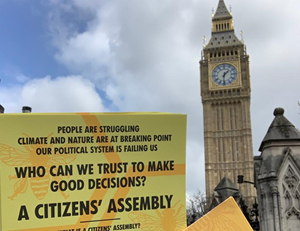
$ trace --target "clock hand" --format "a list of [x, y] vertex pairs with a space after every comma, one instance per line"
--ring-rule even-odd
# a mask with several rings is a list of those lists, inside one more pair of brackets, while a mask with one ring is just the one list
[[224, 78], [229, 71], [225, 71], [227, 72], [224, 72], [222, 77]]
[[223, 84], [225, 87], [225, 77], [226, 73], [224, 74], [223, 74], [222, 78], [223, 76]]

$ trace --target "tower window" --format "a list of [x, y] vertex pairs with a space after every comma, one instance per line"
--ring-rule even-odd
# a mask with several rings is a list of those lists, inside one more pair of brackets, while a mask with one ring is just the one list
[[[227, 51], [226, 55], [227, 53], [227, 56], [229, 56], [229, 52]], [[228, 41], [227, 40], [227, 42], [228, 42]]]
[[238, 162], [240, 158], [239, 157], [239, 142], [237, 139], [236, 144], [236, 154], [237, 160]]
[[213, 42], [210, 44], [213, 45]]
[[231, 55], [233, 55], [233, 51], [231, 51]]
[[233, 40], [233, 42], [236, 42], [236, 40]]
[[233, 121], [232, 112], [232, 108], [230, 107], [229, 115], [230, 113], [229, 117], [230, 115], [230, 127], [232, 131], [233, 128], [233, 123], [232, 119]]
[[234, 162], [236, 158], [235, 157], [235, 149], [234, 140], [232, 137], [231, 139], [232, 153], [232, 157]]
[[[221, 161], [221, 152], [220, 143], [220, 139], [218, 139], [218, 151], [219, 157], [219, 161]], [[220, 174], [220, 179], [223, 179], [221, 178], [222, 176], [220, 172]]]
[[237, 126], [237, 114], [236, 107], [234, 107], [234, 120], [235, 124], [234, 122], [235, 128], [235, 129], [239, 128]]
[[221, 129], [224, 130], [224, 119], [223, 112], [223, 108], [221, 108]]
[[228, 40], [226, 42], [228, 45]]
[[238, 53], [236, 50], [235, 52], [236, 56]]
[[[216, 109], [217, 123], [217, 131], [221, 130], [220, 129], [220, 124], [219, 121], [220, 123], [219, 116], [219, 110], [217, 107]], [[220, 148], [219, 149], [220, 151]]]
[[215, 37], [215, 40], [217, 40], [217, 37]]
[[226, 162], [226, 153], [225, 144], [226, 140], [223, 140], [223, 161]]
[[229, 35], [229, 38], [231, 38], [231, 35]]
[[224, 36], [222, 36], [222, 41], [224, 38]]

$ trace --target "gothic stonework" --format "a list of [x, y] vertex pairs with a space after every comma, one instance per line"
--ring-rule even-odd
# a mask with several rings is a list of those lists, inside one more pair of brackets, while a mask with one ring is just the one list
[[[219, 0], [218, 7], [212, 19], [212, 35], [210, 41], [204, 46], [200, 63], [201, 75], [201, 93], [203, 106], [205, 154], [206, 194], [210, 201], [214, 189], [224, 176], [228, 177], [236, 186], [238, 175], [243, 175], [247, 181], [254, 181], [253, 177], [254, 173], [251, 124], [250, 113], [250, 79], [249, 56], [246, 51], [244, 43], [235, 36], [232, 15], [228, 10], [223, 0]], [[256, 194], [255, 189], [251, 184], [244, 184], [240, 186], [242, 194], [246, 201], [252, 201]]]
[[300, 230], [300, 133], [284, 116], [284, 110], [281, 108], [277, 108], [274, 112], [275, 117], [260, 147], [261, 155], [255, 157], [255, 175], [257, 191], [261, 196], [256, 199], [258, 199], [260, 215], [260, 222], [262, 231], [277, 230], [275, 231], [296, 230]]

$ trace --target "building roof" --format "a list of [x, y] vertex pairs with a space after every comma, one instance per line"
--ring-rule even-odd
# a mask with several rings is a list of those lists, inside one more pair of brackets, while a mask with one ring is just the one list
[[218, 191], [226, 189], [231, 189], [235, 191], [238, 191], [238, 189], [233, 183], [230, 179], [225, 176], [224, 178], [223, 176], [223, 178], [216, 187], [215, 190], [216, 191]]
[[284, 109], [282, 108], [276, 108], [274, 111], [274, 115], [275, 117], [268, 130], [260, 146], [259, 151], [262, 151], [263, 147], [267, 142], [272, 141], [296, 140], [300, 140], [300, 133], [295, 127], [284, 115]]
[[243, 45], [243, 43], [238, 39], [233, 30], [231, 31], [221, 32], [217, 33], [213, 33], [211, 38], [208, 43], [205, 47], [205, 49], [223, 47], [228, 47], [236, 45]]
[[232, 16], [229, 12], [225, 4], [224, 0], [219, 0], [218, 6], [216, 11], [212, 19], [213, 23], [213, 27], [217, 26], [219, 20], [230, 20], [226, 22], [230, 24], [230, 30], [228, 27], [226, 28], [215, 31], [215, 30], [212, 31], [212, 35], [209, 41], [205, 46], [204, 50], [214, 48], [230, 47], [235, 46], [243, 45], [243, 42], [235, 35], [232, 20]]
[[231, 196], [238, 202], [242, 197], [241, 193], [239, 190], [231, 180], [225, 176], [219, 183], [214, 190], [213, 195], [213, 199], [210, 207], [211, 209], [215, 207], [222, 202]]
[[224, 0], [219, 0], [218, 6], [216, 11], [213, 17], [213, 20], [217, 20], [224, 19], [232, 18], [232, 16], [231, 14], [228, 10], [225, 4]]

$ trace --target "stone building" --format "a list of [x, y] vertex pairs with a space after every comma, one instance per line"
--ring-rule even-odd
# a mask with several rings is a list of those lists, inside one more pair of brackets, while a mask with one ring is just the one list
[[226, 177], [224, 177], [216, 187], [214, 190], [212, 198], [212, 201], [209, 207], [210, 210], [214, 208], [224, 201], [230, 197], [233, 197], [238, 204], [239, 204], [242, 197], [240, 190], [237, 188], [235, 184], [233, 184], [231, 180]]
[[274, 114], [275, 118], [270, 126], [266, 135], [263, 140], [259, 149], [261, 155], [255, 157], [255, 181], [257, 189], [260, 217], [260, 222], [261, 230], [266, 231], [293, 231], [300, 230], [300, 133], [288, 119], [284, 115], [284, 111], [281, 107], [274, 110]]
[[[203, 107], [204, 129], [206, 197], [211, 202], [213, 194], [215, 188], [224, 177], [228, 178], [237, 186], [237, 175], [244, 175], [245, 179], [253, 182], [254, 170], [251, 123], [250, 114], [250, 91], [251, 93], [249, 58], [243, 41], [237, 38], [235, 34], [232, 14], [228, 10], [223, 0], [219, 0], [218, 6], [212, 18], [212, 32], [210, 40], [204, 46], [200, 63], [201, 93]], [[255, 188], [251, 185], [247, 184], [242, 184], [241, 189], [243, 196], [248, 202], [253, 201], [256, 194]]]

